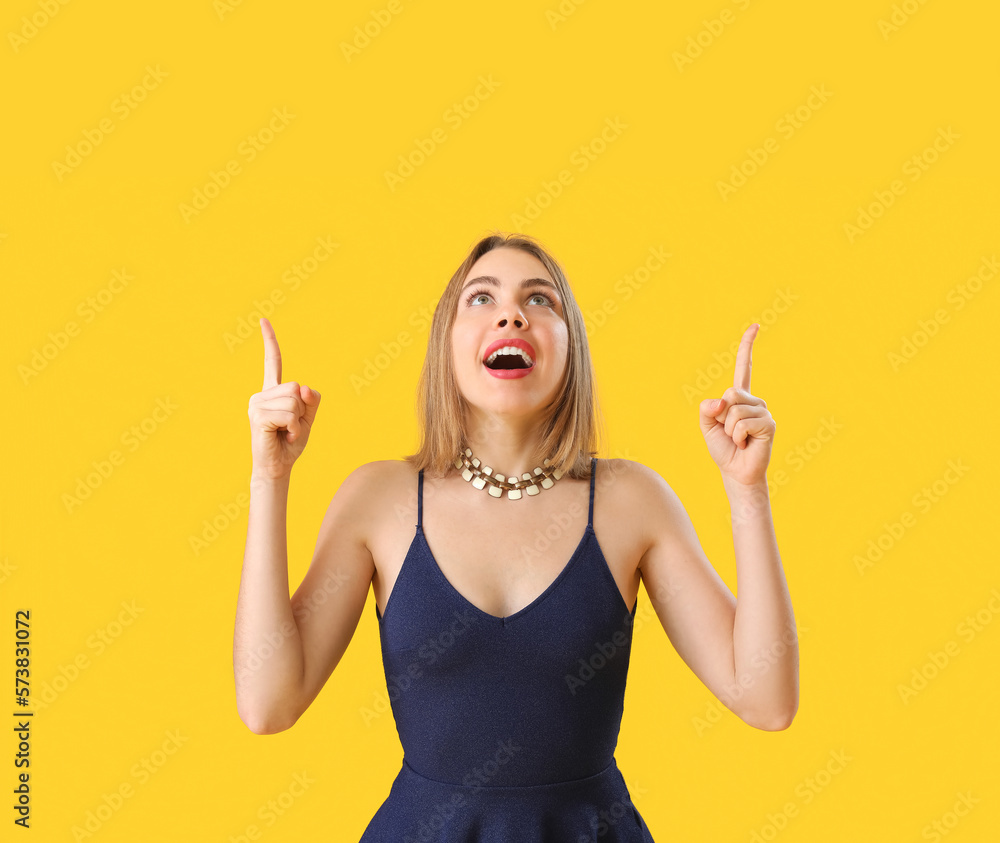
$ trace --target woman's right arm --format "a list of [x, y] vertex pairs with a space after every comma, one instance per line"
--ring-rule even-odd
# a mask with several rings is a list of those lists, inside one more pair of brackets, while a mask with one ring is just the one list
[[310, 568], [293, 597], [289, 598], [286, 529], [288, 478], [276, 479], [252, 474], [247, 538], [237, 608], [233, 656], [238, 716], [256, 734], [272, 734], [290, 728], [318, 695], [349, 645], [365, 605], [375, 568], [364, 537], [364, 502], [373, 500], [372, 463], [360, 467], [345, 479], [331, 501], [322, 524]]
[[289, 598], [286, 528], [287, 502], [291, 468], [307, 442], [320, 400], [319, 392], [293, 382], [281, 384], [281, 355], [269, 321], [260, 320], [265, 349], [264, 388], [250, 399], [248, 413], [251, 425], [253, 463], [247, 539], [236, 612], [233, 655], [237, 708], [241, 720], [256, 734], [271, 734], [291, 727], [316, 696], [345, 651], [363, 611], [375, 566], [365, 543], [364, 501], [370, 501], [370, 470], [364, 465], [345, 479], [326, 512], [310, 569], [293, 597]]

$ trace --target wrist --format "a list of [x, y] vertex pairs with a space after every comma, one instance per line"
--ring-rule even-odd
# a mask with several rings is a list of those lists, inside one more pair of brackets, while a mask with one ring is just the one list
[[290, 481], [290, 472], [284, 473], [280, 473], [264, 469], [253, 468], [251, 472], [250, 481], [251, 492], [258, 490], [262, 491], [269, 490], [282, 490], [288, 488]]
[[766, 478], [749, 483], [742, 482], [729, 475], [723, 473], [722, 478], [724, 487], [728, 495], [759, 497], [762, 495], [767, 495], [769, 491]]
[[766, 480], [749, 484], [745, 484], [728, 477], [723, 477], [724, 486], [729, 503], [733, 520], [743, 522], [750, 521], [762, 514], [770, 514], [769, 492]]

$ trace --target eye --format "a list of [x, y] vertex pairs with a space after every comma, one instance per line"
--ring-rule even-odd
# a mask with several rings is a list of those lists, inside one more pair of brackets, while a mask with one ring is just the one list
[[475, 299], [480, 297], [489, 295], [485, 290], [481, 289], [477, 289], [472, 291], [466, 298], [466, 304], [472, 304]]
[[[490, 293], [486, 290], [481, 288], [472, 291], [466, 298], [466, 304], [471, 305], [475, 303], [475, 300], [483, 296], [490, 297]], [[538, 292], [531, 295], [529, 302], [534, 299], [539, 298], [543, 300], [541, 303], [543, 305], [554, 306], [554, 300], [546, 294]]]

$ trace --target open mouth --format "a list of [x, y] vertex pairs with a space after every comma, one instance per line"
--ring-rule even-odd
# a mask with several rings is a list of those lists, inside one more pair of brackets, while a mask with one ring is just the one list
[[514, 347], [504, 347], [489, 355], [484, 362], [487, 367], [493, 370], [516, 369], [528, 369], [533, 367], [534, 363], [525, 350]]

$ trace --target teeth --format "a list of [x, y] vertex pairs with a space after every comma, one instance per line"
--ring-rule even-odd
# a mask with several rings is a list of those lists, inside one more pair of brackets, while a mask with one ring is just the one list
[[485, 361], [487, 365], [493, 362], [498, 355], [503, 354], [520, 354], [526, 362], [528, 366], [533, 366], [534, 362], [528, 354], [522, 349], [512, 346], [504, 346], [491, 354]]

